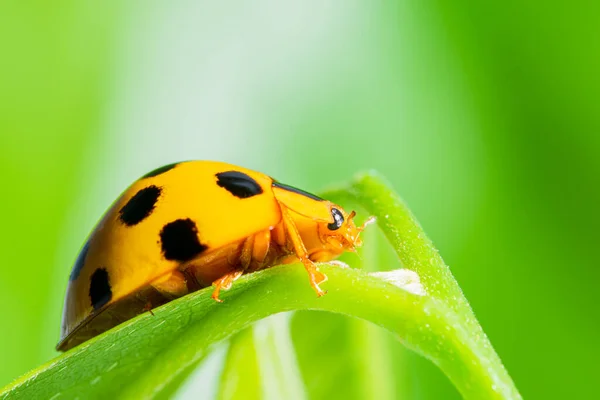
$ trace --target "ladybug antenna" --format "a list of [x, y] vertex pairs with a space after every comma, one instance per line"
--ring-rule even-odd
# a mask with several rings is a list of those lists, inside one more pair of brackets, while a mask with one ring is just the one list
[[[357, 228], [359, 232], [362, 232], [367, 226], [372, 224], [376, 222], [376, 217], [374, 216], [370, 216], [363, 224], [362, 226], [358, 227]], [[354, 211], [352, 211], [351, 216], [353, 212], [354, 214]]]
[[353, 210], [348, 216], [347, 220], [350, 221], [356, 216], [356, 212]]

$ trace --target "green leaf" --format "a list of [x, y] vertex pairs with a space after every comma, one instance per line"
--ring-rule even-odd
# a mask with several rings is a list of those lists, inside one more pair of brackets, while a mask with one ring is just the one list
[[400, 198], [375, 173], [359, 177], [349, 188], [330, 193], [335, 198], [347, 197], [378, 217], [378, 223], [395, 250], [406, 269], [375, 273], [325, 264], [321, 268], [329, 279], [323, 286], [329, 293], [319, 299], [315, 296], [302, 266], [297, 264], [280, 266], [244, 276], [227, 292], [223, 293], [224, 304], [215, 303], [210, 297], [212, 288], [204, 289], [164, 305], [155, 311], [155, 316], [144, 314], [72, 350], [14, 382], [2, 391], [2, 396], [12, 398], [69, 398], [77, 396], [88, 398], [147, 398], [159, 393], [205, 354], [211, 346], [259, 320], [273, 314], [294, 310], [322, 310], [365, 319], [390, 331], [407, 346], [438, 364], [466, 399], [520, 399], [519, 394], [473, 314], [460, 289], [435, 249]]
[[257, 352], [254, 344], [253, 329], [249, 327], [235, 334], [230, 340], [230, 344], [228, 349], [224, 367], [221, 377], [220, 390], [217, 396], [217, 400], [247, 400], [260, 399], [261, 395], [260, 376], [258, 367]]
[[254, 399], [279, 399], [304, 400], [304, 386], [297, 368], [294, 350], [289, 335], [289, 320], [290, 314], [274, 315], [259, 322], [252, 327], [243, 330], [232, 337], [225, 362], [217, 398], [220, 400], [239, 399], [249, 400]]
[[259, 356], [258, 358], [263, 389], [262, 399], [278, 399], [301, 400], [306, 399], [304, 387], [297, 365], [296, 357], [289, 333], [289, 313], [271, 316], [255, 325], [255, 342]]
[[[465, 398], [499, 398], [520, 399], [521, 397], [480, 325], [456, 281], [436, 249], [404, 202], [391, 188], [384, 178], [374, 171], [359, 176], [349, 188], [342, 188], [326, 193], [323, 197], [356, 202], [378, 218], [378, 224], [396, 252], [400, 261], [406, 269], [417, 273], [427, 296], [437, 304], [436, 310], [424, 309], [425, 313], [436, 312], [439, 318], [446, 321], [445, 331], [431, 331], [440, 343], [426, 349], [417, 342], [415, 348], [409, 339], [406, 344], [430, 359], [440, 367]], [[463, 344], [472, 354], [457, 354], [456, 349], [446, 353], [443, 342], [463, 340]], [[488, 371], [484, 374], [477, 374], [470, 370], [469, 362], [481, 372]], [[457, 362], [457, 357], [467, 357], [461, 362]], [[430, 326], [425, 323], [424, 330], [429, 331]]]

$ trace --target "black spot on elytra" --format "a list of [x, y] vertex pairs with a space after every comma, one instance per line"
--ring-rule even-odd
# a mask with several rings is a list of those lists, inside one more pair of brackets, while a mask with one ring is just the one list
[[173, 163], [158, 168], [148, 173], [141, 178], [143, 179], [157, 176], [166, 172], [176, 167], [179, 163]]
[[87, 241], [82, 248], [79, 253], [70, 275], [69, 280], [73, 281], [77, 279], [85, 263], [85, 261], [87, 254], [89, 250], [89, 241]]
[[158, 187], [153, 185], [140, 190], [136, 193], [119, 212], [119, 218], [125, 225], [130, 226], [136, 225], [151, 214], [161, 193], [161, 189]]
[[165, 225], [160, 233], [161, 244], [164, 257], [169, 260], [173, 260], [181, 262], [191, 260], [207, 248], [199, 242], [196, 224], [190, 219], [179, 219]]
[[302, 195], [311, 199], [319, 201], [323, 201], [323, 199], [315, 195], [297, 188], [292, 186], [281, 183], [274, 180], [273, 184], [272, 185], [273, 187], [277, 187], [291, 192]]
[[239, 198], [246, 198], [261, 194], [263, 191], [259, 184], [252, 178], [246, 174], [238, 171], [226, 171], [228, 172], [216, 173], [217, 180], [217, 184], [228, 191], [235, 196]]
[[91, 304], [95, 311], [99, 309], [110, 301], [112, 297], [112, 292], [109, 280], [109, 276], [107, 270], [104, 268], [99, 268], [94, 271], [91, 277], [90, 281], [90, 285], [89, 294], [91, 300]]

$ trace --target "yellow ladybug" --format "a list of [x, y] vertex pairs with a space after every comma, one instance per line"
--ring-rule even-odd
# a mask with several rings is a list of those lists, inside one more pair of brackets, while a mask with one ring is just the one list
[[148, 309], [212, 284], [215, 288], [212, 297], [219, 302], [220, 289], [228, 289], [241, 274], [300, 260], [307, 270], [311, 284], [319, 296], [325, 294], [318, 284], [327, 280], [314, 263], [331, 260], [347, 250], [351, 251], [362, 244], [358, 234], [364, 229], [353, 222], [354, 212], [348, 214], [339, 206], [296, 188], [281, 183], [264, 174], [221, 162], [203, 161], [190, 161], [168, 165], [151, 172], [137, 181], [122, 194], [101, 219], [80, 251], [70, 276], [62, 319], [61, 339], [56, 349], [65, 351]]

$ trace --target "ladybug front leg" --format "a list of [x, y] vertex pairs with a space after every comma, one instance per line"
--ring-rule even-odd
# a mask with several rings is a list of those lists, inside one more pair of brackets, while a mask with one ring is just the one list
[[247, 238], [244, 242], [242, 246], [241, 252], [235, 251], [235, 256], [230, 259], [229, 262], [233, 269], [229, 272], [216, 280], [212, 284], [215, 288], [211, 297], [218, 302], [223, 302], [219, 297], [220, 291], [230, 289], [234, 281], [240, 277], [249, 267], [252, 261], [255, 239], [254, 241], [254, 235]]
[[327, 293], [319, 287], [319, 284], [326, 281], [327, 279], [326, 275], [319, 271], [315, 263], [311, 261], [309, 257], [299, 232], [286, 206], [280, 203], [279, 203], [282, 215], [282, 219], [288, 239], [292, 245], [295, 253], [298, 258], [303, 264], [308, 273], [311, 285], [319, 297], [320, 297]]
[[226, 290], [230, 289], [234, 281], [242, 275], [244, 271], [240, 269], [236, 269], [216, 280], [212, 284], [215, 288], [211, 297], [217, 302], [221, 303], [224, 301], [219, 298], [220, 291], [223, 289]]

